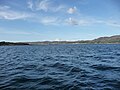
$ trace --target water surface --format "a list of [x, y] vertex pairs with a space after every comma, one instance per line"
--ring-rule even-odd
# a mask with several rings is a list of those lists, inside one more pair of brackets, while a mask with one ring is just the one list
[[0, 90], [120, 90], [120, 46], [119, 44], [103, 45], [104, 44], [98, 45], [82, 45], [76, 44], [74, 45], [66, 44], [64, 45], [50, 45], [30, 46], [1, 46], [0, 49]]

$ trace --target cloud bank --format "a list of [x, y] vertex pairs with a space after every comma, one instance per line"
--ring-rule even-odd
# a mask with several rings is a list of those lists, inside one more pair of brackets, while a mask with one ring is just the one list
[[42, 0], [34, 1], [30, 0], [29, 2], [28, 0], [28, 8], [32, 9], [30, 10], [38, 11], [51, 12], [58, 12], [62, 10], [64, 10], [65, 6], [63, 4], [57, 5], [55, 7], [55, 3], [50, 0]]
[[0, 6], [0, 19], [13, 20], [21, 19], [25, 19], [31, 17], [31, 15], [27, 13], [23, 12], [20, 12], [11, 10], [9, 6]]
[[[70, 6], [64, 5], [61, 3], [57, 5], [53, 5], [56, 3], [52, 0], [29, 0], [26, 7], [30, 10], [32, 11], [28, 12], [16, 10], [14, 8], [14, 10], [9, 6], [6, 5], [2, 6], [0, 4], [0, 19], [11, 20], [27, 20], [34, 23], [39, 23], [43, 25], [67, 25], [65, 24], [70, 25], [85, 26], [98, 24], [102, 24], [114, 27], [120, 27], [120, 23], [114, 20], [108, 20], [110, 19], [106, 20], [102, 19], [100, 20], [96, 18], [92, 17], [89, 18], [89, 15], [87, 19], [86, 17], [88, 16], [81, 15], [83, 14], [79, 12], [77, 7], [76, 6], [72, 7]], [[75, 13], [80, 13], [79, 15]]]

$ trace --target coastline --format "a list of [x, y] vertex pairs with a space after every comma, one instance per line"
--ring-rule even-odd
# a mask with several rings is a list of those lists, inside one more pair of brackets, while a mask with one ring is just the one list
[[33, 46], [46, 45], [65, 45], [63, 44], [69, 45], [67, 44], [71, 45], [69, 44], [73, 45], [71, 44], [76, 45], [80, 44], [83, 45], [91, 45], [89, 44], [94, 45], [103, 45], [107, 44], [107, 45], [120, 44], [120, 43], [51, 43], [47, 44], [49, 43], [44, 43], [40, 44], [39, 42], [39, 44], [35, 44], [23, 43], [17, 43], [7, 44], [1, 45], [1, 41], [0, 43], [0, 46]]
[[44, 41], [30, 42], [6, 42], [4, 41], [0, 42], [0, 46], [9, 46], [24, 45], [50, 45], [65, 44], [120, 44], [120, 35], [114, 35], [116, 36], [106, 37], [100, 37], [96, 39], [90, 40], [84, 40], [70, 41]]

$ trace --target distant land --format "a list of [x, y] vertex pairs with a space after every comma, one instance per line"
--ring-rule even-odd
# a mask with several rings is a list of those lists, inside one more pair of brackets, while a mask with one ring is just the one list
[[29, 45], [29, 43], [21, 43], [23, 42], [18, 43], [8, 42], [2, 41], [1, 43], [0, 41], [0, 46], [7, 46], [20, 45]]
[[4, 41], [0, 42], [0, 46], [10, 45], [8, 46], [17, 45], [40, 45], [53, 44], [120, 44], [120, 35], [114, 35], [116, 36], [105, 37], [101, 37], [96, 39], [90, 40], [85, 40], [71, 41], [46, 41], [32, 42], [22, 42], [16, 43], [14, 42], [15, 43], [11, 42], [6, 42]]

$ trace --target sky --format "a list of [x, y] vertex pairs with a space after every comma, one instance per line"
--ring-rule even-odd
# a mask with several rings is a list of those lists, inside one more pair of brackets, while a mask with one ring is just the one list
[[57, 40], [55, 41], [62, 40], [89, 40], [97, 38], [102, 36], [106, 36], [119, 35], [120, 33], [120, 0], [0, 0], [0, 41], [13, 41], [17, 42], [22, 41], [40, 41]]

